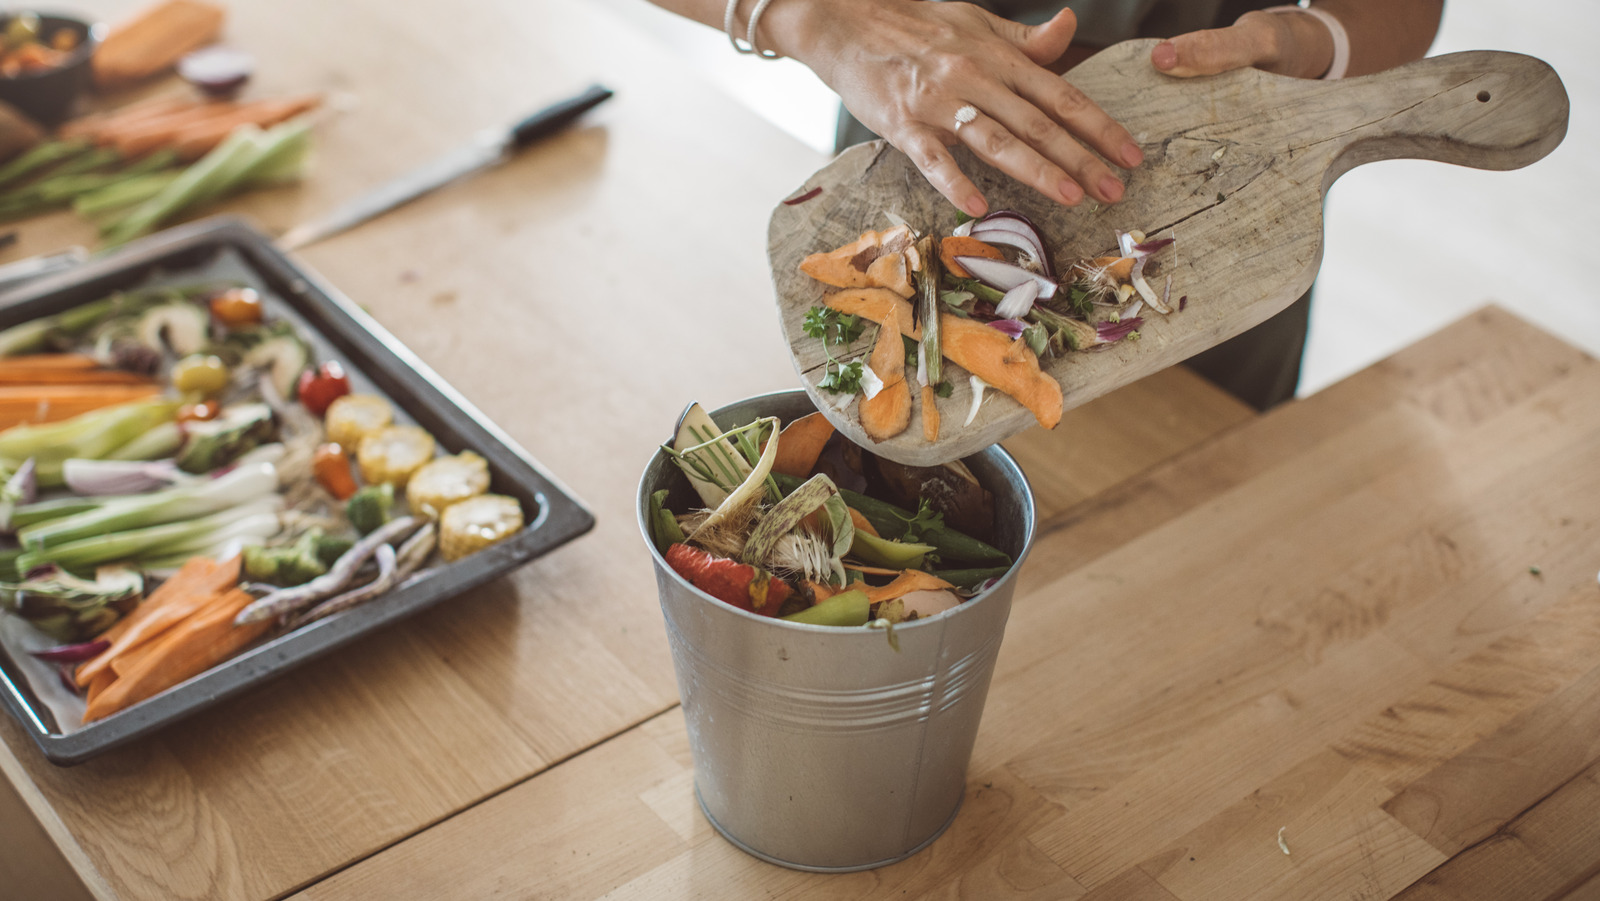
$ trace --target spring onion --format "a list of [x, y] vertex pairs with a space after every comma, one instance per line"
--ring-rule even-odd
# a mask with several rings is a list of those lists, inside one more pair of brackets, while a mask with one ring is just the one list
[[68, 569], [77, 570], [108, 562], [189, 552], [209, 546], [222, 537], [264, 539], [276, 534], [280, 526], [278, 514], [283, 500], [274, 495], [250, 503], [235, 505], [219, 513], [179, 522], [171, 522], [146, 528], [102, 534], [45, 548], [29, 549], [18, 558], [17, 565], [20, 571], [30, 571], [49, 562]]
[[273, 464], [263, 462], [237, 468], [218, 478], [198, 480], [151, 493], [109, 497], [97, 509], [21, 529], [17, 538], [29, 550], [42, 550], [104, 534], [176, 522], [216, 513], [273, 495], [277, 486], [277, 473]]

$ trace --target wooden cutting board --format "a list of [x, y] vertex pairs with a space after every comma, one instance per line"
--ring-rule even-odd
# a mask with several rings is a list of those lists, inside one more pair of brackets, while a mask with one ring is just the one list
[[[1178, 79], [1159, 74], [1148, 62], [1153, 40], [1119, 43], [1072, 70], [1069, 80], [1127, 127], [1145, 151], [1146, 163], [1128, 174], [1126, 198], [1117, 205], [1061, 207], [956, 147], [956, 158], [995, 209], [1021, 210], [1040, 226], [1059, 270], [1074, 261], [1113, 251], [1116, 229], [1177, 238], [1156, 257], [1173, 279], [1172, 300], [1187, 297], [1186, 309], [1165, 316], [1146, 310], [1138, 339], [1044, 361], [1045, 369], [1062, 384], [1067, 409], [1192, 356], [1266, 319], [1298, 298], [1314, 281], [1322, 256], [1322, 200], [1333, 180], [1356, 166], [1380, 159], [1421, 158], [1492, 170], [1521, 168], [1547, 155], [1565, 136], [1569, 105], [1560, 77], [1541, 60], [1507, 52], [1475, 51], [1430, 58], [1375, 75], [1332, 82], [1293, 79], [1248, 69], [1208, 78]], [[808, 254], [840, 247], [869, 229], [889, 228], [891, 211], [918, 228], [950, 233], [957, 213], [900, 152], [880, 140], [851, 148], [809, 179], [792, 197], [822, 189], [805, 202], [778, 205], [769, 222], [769, 253], [781, 322], [806, 388], [848, 439], [905, 464], [932, 465], [970, 454], [1037, 423], [1034, 417], [1009, 397], [990, 391], [972, 425], [962, 426], [970, 406], [969, 379], [961, 369], [945, 362], [955, 394], [939, 401], [943, 425], [936, 443], [924, 440], [915, 407], [910, 428], [889, 441], [874, 445], [860, 427], [856, 402], [834, 408], [837, 397], [816, 389], [825, 361], [821, 342], [804, 334], [803, 317], [830, 289], [799, 272], [798, 263]], [[865, 357], [876, 331], [871, 328], [836, 358]]]

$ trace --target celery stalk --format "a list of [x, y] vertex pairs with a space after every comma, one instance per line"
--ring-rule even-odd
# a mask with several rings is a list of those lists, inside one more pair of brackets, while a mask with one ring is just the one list
[[192, 205], [196, 198], [206, 196], [220, 175], [226, 175], [251, 153], [255, 142], [248, 129], [236, 129], [219, 145], [187, 169], [160, 193], [134, 209], [103, 235], [107, 243], [118, 244], [139, 236], [157, 227], [165, 220]]
[[182, 429], [176, 421], [168, 421], [157, 425], [105, 455], [103, 459], [114, 460], [156, 460], [174, 455], [182, 444], [183, 436]]
[[238, 468], [224, 475], [145, 494], [106, 498], [95, 510], [20, 529], [16, 535], [23, 546], [30, 549], [48, 549], [103, 534], [185, 520], [218, 512], [274, 495], [277, 485], [276, 468], [269, 462]]
[[0, 186], [8, 185], [32, 174], [47, 166], [87, 152], [94, 146], [85, 140], [47, 142], [38, 145], [0, 167]]
[[276, 533], [282, 498], [272, 497], [200, 518], [96, 536], [46, 549], [30, 549], [18, 557], [17, 568], [25, 572], [51, 562], [70, 570], [79, 570], [101, 564], [144, 556], [163, 556], [184, 551], [200, 542], [215, 540], [219, 532], [234, 532], [234, 525], [250, 523], [250, 534], [264, 538]]
[[170, 170], [143, 174], [120, 180], [101, 188], [81, 194], [73, 202], [74, 213], [87, 218], [97, 218], [133, 207], [154, 197], [181, 176], [181, 170]]

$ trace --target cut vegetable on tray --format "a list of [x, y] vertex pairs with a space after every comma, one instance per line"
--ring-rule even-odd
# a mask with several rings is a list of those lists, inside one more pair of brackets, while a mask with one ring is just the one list
[[[820, 414], [809, 414], [782, 426], [776, 418], [765, 418], [722, 431], [697, 403], [682, 415], [675, 442], [662, 448], [687, 478], [684, 490], [663, 489], [650, 496], [647, 519], [653, 543], [671, 569], [712, 598], [750, 613], [813, 625], [884, 628], [938, 615], [983, 592], [1010, 569], [1013, 558], [988, 543], [995, 531], [993, 499], [960, 461], [934, 468], [907, 467], [878, 457], [844, 439]], [[885, 330], [894, 357], [882, 365], [904, 387], [904, 351], [897, 332]], [[873, 415], [900, 418], [909, 410], [908, 399]]]
[[37, 651], [83, 699], [85, 721], [99, 720], [146, 700], [276, 635], [383, 598], [412, 579], [503, 542], [525, 529], [525, 513], [517, 498], [491, 492], [489, 461], [469, 447], [440, 455], [437, 440], [335, 359], [318, 360], [308, 336], [249, 285], [199, 282], [116, 293], [0, 332], [0, 607], [59, 644]]
[[[1062, 385], [1042, 369], [1041, 360], [1138, 338], [1145, 309], [1164, 315], [1174, 312], [1170, 273], [1158, 293], [1149, 281], [1166, 262], [1155, 259], [1174, 239], [1147, 240], [1141, 232], [1116, 232], [1116, 250], [1068, 266], [1058, 275], [1044, 235], [1020, 212], [999, 211], [961, 224], [948, 236], [921, 233], [902, 223], [882, 232], [867, 231], [857, 240], [833, 250], [815, 252], [800, 262], [800, 271], [832, 288], [805, 316], [804, 333], [820, 340], [827, 363], [817, 387], [843, 406], [859, 399], [857, 415], [865, 435], [875, 442], [889, 441], [911, 427], [913, 401], [920, 409], [921, 435], [929, 443], [938, 441], [947, 421], [970, 427], [989, 388], [1013, 399], [1046, 428], [1054, 428], [1064, 412]], [[954, 393], [944, 362], [963, 368], [971, 385], [971, 405], [952, 420], [941, 413], [938, 400]], [[860, 319], [879, 325], [869, 349], [855, 346]]]

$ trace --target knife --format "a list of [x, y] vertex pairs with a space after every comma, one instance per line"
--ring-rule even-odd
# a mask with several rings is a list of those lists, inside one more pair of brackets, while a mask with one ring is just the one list
[[579, 95], [558, 102], [523, 119], [508, 128], [491, 128], [481, 133], [469, 144], [392, 180], [337, 209], [326, 217], [296, 226], [277, 240], [277, 247], [284, 251], [292, 251], [346, 230], [411, 201], [422, 195], [482, 168], [498, 164], [508, 159], [517, 151], [564, 128], [584, 113], [613, 96], [612, 90], [595, 84]]

